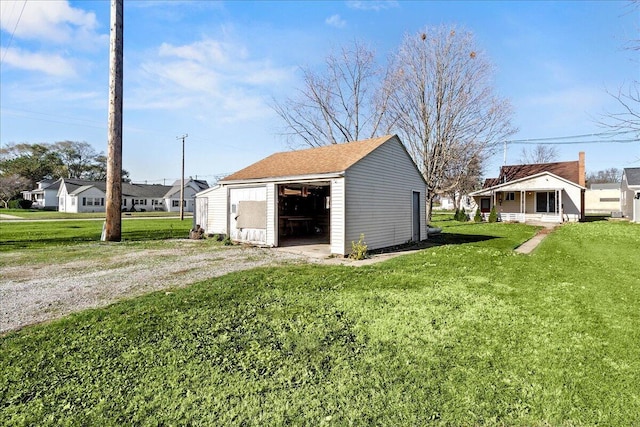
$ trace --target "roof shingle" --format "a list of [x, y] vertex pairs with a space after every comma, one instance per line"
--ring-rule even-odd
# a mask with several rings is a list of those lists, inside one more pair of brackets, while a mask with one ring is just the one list
[[396, 135], [387, 135], [381, 137], [352, 142], [294, 151], [276, 153], [226, 177], [220, 181], [228, 181], [258, 179], [333, 173], [344, 171]]
[[631, 185], [636, 186], [636, 185], [640, 186], [640, 168], [625, 168], [624, 171], [628, 185]]
[[579, 161], [569, 161], [565, 162], [543, 163], [535, 164], [513, 165], [502, 166], [500, 170], [500, 174], [499, 178], [488, 178], [485, 182], [483, 188], [486, 188], [534, 175], [543, 172], [548, 172], [572, 182], [580, 185]]

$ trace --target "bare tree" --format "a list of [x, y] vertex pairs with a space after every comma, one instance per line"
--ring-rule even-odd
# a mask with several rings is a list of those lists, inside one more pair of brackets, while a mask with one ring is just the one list
[[622, 171], [616, 168], [610, 168], [608, 169], [602, 170], [595, 172], [589, 172], [586, 179], [589, 184], [616, 183], [620, 183], [622, 175]]
[[460, 208], [462, 199], [465, 195], [480, 188], [482, 184], [482, 169], [483, 159], [479, 156], [475, 156], [466, 166], [462, 165], [454, 164], [452, 168], [445, 172], [444, 185], [442, 186], [448, 190], [444, 193], [452, 198], [456, 210]]
[[424, 32], [406, 36], [393, 62], [387, 81], [388, 92], [390, 96], [387, 113], [391, 121], [422, 173], [427, 183], [427, 221], [431, 220], [432, 203], [435, 196], [449, 191], [457, 185], [456, 179], [448, 180], [452, 169], [466, 170], [473, 160], [491, 153], [503, 141], [516, 132], [509, 122], [513, 112], [508, 101], [497, 96], [492, 86], [493, 68], [485, 55], [477, 50], [472, 34], [466, 31], [457, 32], [455, 28], [442, 26], [434, 28], [427, 28]]
[[[640, 89], [637, 73], [625, 89], [625, 85], [621, 85], [616, 92], [606, 91], [610, 96], [616, 100], [619, 110], [615, 112], [606, 112], [597, 123], [608, 129], [614, 134], [629, 134], [631, 138], [640, 139]], [[640, 39], [631, 39], [624, 48], [634, 52], [634, 60], [638, 60], [635, 54], [640, 48]], [[638, 8], [640, 8], [640, 1], [636, 0], [632, 0], [628, 5], [629, 13], [637, 13]]]
[[26, 190], [30, 188], [30, 183], [28, 179], [21, 176], [17, 174], [10, 174], [6, 175], [0, 175], [0, 200], [3, 204], [5, 209], [8, 208], [8, 204], [10, 200], [19, 195], [22, 190]]
[[530, 149], [523, 147], [521, 151], [520, 160], [520, 164], [527, 164], [548, 163], [556, 161], [558, 157], [558, 152], [556, 147], [551, 145], [545, 145], [539, 144], [534, 147]]
[[307, 145], [312, 147], [353, 141], [376, 136], [379, 132], [388, 133], [380, 128], [385, 108], [385, 100], [378, 89], [382, 83], [381, 71], [376, 65], [374, 52], [356, 41], [352, 47], [341, 49], [339, 53], [329, 55], [326, 61], [326, 69], [320, 74], [308, 68], [302, 69], [304, 86], [294, 98], [288, 98], [283, 103], [274, 102], [272, 107], [285, 123], [285, 134], [291, 146]]

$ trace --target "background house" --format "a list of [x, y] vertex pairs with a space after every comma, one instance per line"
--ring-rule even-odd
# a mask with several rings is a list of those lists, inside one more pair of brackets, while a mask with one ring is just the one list
[[488, 214], [494, 205], [500, 220], [524, 222], [532, 221], [553, 222], [574, 221], [583, 220], [585, 213], [585, 159], [584, 152], [580, 152], [578, 161], [502, 166], [499, 177], [487, 179], [482, 189], [470, 194], [475, 200], [484, 216]]
[[[122, 183], [122, 203], [121, 207], [123, 211], [162, 211], [171, 212], [180, 210], [180, 193], [181, 181], [179, 180], [172, 186], [167, 186], [156, 184], [140, 184]], [[58, 210], [62, 212], [105, 212], [106, 182], [102, 181], [90, 181], [64, 178], [60, 180], [59, 188], [57, 194]], [[194, 206], [193, 199], [196, 193], [208, 188], [206, 181], [189, 179], [185, 183], [184, 196], [185, 212], [193, 212]]]
[[426, 239], [425, 203], [426, 185], [421, 174], [397, 136], [385, 136], [367, 140], [274, 154], [221, 180], [218, 186], [199, 193], [196, 198], [197, 207], [195, 221], [209, 233], [225, 234], [235, 241], [272, 246], [299, 245], [312, 243], [327, 245], [327, 252], [344, 256], [351, 252], [351, 245], [363, 234], [370, 250]]
[[591, 184], [585, 193], [585, 214], [604, 214], [609, 215], [620, 210], [620, 183], [602, 183], [600, 184]]
[[32, 208], [57, 210], [58, 204], [58, 199], [57, 195], [61, 180], [59, 179], [47, 179], [37, 182], [37, 188], [33, 190], [23, 191], [21, 196], [25, 200], [33, 201]]
[[624, 217], [629, 218], [631, 221], [640, 223], [640, 168], [624, 168], [620, 188], [620, 209], [622, 212]]

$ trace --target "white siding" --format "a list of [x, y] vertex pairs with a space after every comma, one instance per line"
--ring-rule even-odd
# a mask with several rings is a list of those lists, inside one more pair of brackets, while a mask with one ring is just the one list
[[268, 183], [266, 186], [266, 199], [267, 203], [266, 222], [267, 225], [265, 241], [268, 246], [277, 246], [277, 220], [276, 215], [277, 185], [274, 183]]
[[228, 188], [225, 186], [220, 186], [212, 191], [209, 196], [209, 203], [208, 207], [209, 211], [208, 220], [208, 228], [206, 231], [209, 233], [215, 233], [228, 235]]
[[[330, 250], [332, 254], [345, 255], [348, 253], [346, 244], [345, 235], [345, 182], [344, 178], [331, 179], [330, 200]], [[348, 249], [350, 250], [350, 245]]]
[[244, 228], [240, 229], [236, 227], [236, 219], [239, 202], [244, 201], [266, 201], [266, 185], [262, 185], [255, 187], [240, 187], [236, 188], [232, 187], [229, 188], [229, 204], [228, 208], [229, 220], [229, 234], [232, 240], [249, 243], [258, 244], [266, 244], [266, 229], [262, 228], [258, 229], [250, 228]]
[[[106, 206], [105, 193], [95, 187], [91, 187], [85, 191], [83, 191], [76, 196], [75, 206], [73, 206], [70, 199], [74, 196], [66, 196], [67, 212], [105, 212]], [[87, 204], [91, 200], [92, 205]], [[94, 204], [98, 201], [98, 205]], [[85, 203], [82, 203], [84, 199]]]
[[[351, 250], [351, 242], [357, 241], [362, 233], [370, 250], [405, 243], [412, 239], [412, 196], [414, 191], [420, 193], [420, 239], [426, 239], [425, 202], [426, 186], [418, 170], [399, 140], [396, 138], [379, 147], [346, 171], [345, 178], [345, 197], [346, 201], [345, 220], [346, 233], [344, 239], [347, 252]], [[336, 205], [332, 199], [332, 216]], [[332, 234], [334, 226], [332, 222]]]
[[585, 195], [585, 213], [610, 213], [614, 211], [619, 211], [620, 205], [620, 189], [614, 188], [616, 189], [587, 189]]

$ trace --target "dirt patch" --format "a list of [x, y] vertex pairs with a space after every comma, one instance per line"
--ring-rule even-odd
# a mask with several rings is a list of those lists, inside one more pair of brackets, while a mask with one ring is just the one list
[[121, 299], [140, 295], [152, 291], [179, 287], [236, 271], [262, 266], [315, 262], [323, 262], [300, 254], [275, 251], [268, 249], [244, 246], [203, 248], [197, 241], [185, 241], [171, 248], [155, 249], [146, 249], [111, 246], [101, 246], [97, 249], [100, 255], [87, 260], [77, 259], [41, 265], [0, 266], [0, 334], [19, 329], [27, 325], [48, 321], [84, 309], [102, 307]]

